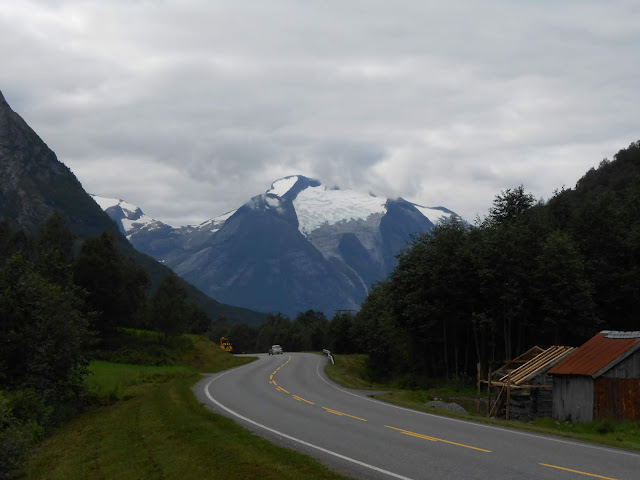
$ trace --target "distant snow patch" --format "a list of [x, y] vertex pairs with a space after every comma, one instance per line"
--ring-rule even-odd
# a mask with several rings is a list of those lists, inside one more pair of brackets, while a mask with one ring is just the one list
[[110, 207], [115, 206], [119, 204], [120, 200], [112, 198], [100, 197], [101, 196], [91, 195], [98, 205], [103, 209], [101, 210], [105, 210]]
[[127, 214], [133, 214], [139, 208], [134, 205], [119, 199], [109, 198], [91, 195], [93, 198], [103, 210], [107, 209], [114, 206], [119, 206]]
[[295, 184], [298, 180], [298, 176], [291, 176], [293, 177], [288, 177], [280, 179], [273, 183], [271, 189], [266, 192], [268, 194], [272, 194], [280, 197], [286, 194]]
[[199, 228], [208, 227], [206, 226], [222, 223], [232, 216], [236, 211], [237, 210], [233, 210], [217, 217], [212, 218], [202, 223], [197, 226]]
[[118, 205], [128, 214], [133, 214], [139, 208], [136, 206], [121, 200]]
[[130, 220], [126, 218], [121, 219], [122, 224], [125, 232], [129, 233], [133, 229], [134, 225], [145, 226], [157, 221], [152, 218], [143, 214], [141, 217], [135, 220]]
[[350, 190], [328, 190], [325, 186], [309, 187], [299, 193], [293, 203], [299, 222], [299, 230], [306, 236], [324, 224], [332, 225], [343, 221], [358, 220], [365, 220], [372, 214], [386, 212], [386, 198], [373, 197]]
[[210, 227], [212, 233], [214, 233], [218, 231], [226, 221], [229, 218], [238, 210], [233, 210], [217, 217], [208, 220], [198, 225], [197, 229], [203, 229], [207, 227]]
[[413, 204], [425, 217], [427, 217], [435, 226], [439, 221], [448, 219], [452, 214], [440, 210]]

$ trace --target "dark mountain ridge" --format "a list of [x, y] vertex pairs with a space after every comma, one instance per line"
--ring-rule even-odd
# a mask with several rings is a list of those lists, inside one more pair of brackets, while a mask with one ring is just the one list
[[0, 217], [8, 218], [14, 225], [32, 231], [55, 210], [60, 210], [66, 221], [75, 233], [81, 237], [106, 231], [117, 234], [117, 227], [99, 208], [84, 191], [80, 183], [68, 168], [58, 160], [55, 154], [26, 123], [19, 115], [12, 110], [0, 91], [0, 157], [2, 168], [0, 172]]
[[[119, 248], [125, 256], [133, 258], [149, 272], [155, 286], [171, 270], [148, 256], [137, 251], [121, 233], [117, 225], [84, 190], [72, 171], [58, 160], [55, 154], [17, 113], [13, 111], [0, 91], [0, 218], [6, 218], [16, 228], [34, 231], [55, 211], [59, 212], [80, 241], [88, 236], [108, 232], [115, 236]], [[241, 321], [256, 324], [264, 320], [265, 315], [246, 309], [220, 303], [212, 299], [189, 284], [190, 297], [214, 319], [223, 314], [231, 323]]]

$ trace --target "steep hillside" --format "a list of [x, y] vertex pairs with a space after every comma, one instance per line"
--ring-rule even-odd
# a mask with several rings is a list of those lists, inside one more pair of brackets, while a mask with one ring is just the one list
[[[106, 231], [114, 234], [123, 253], [142, 264], [157, 284], [170, 270], [150, 257], [135, 250], [119, 230], [117, 225], [85, 191], [73, 173], [57, 158], [55, 154], [10, 106], [0, 91], [0, 218], [7, 218], [17, 227], [33, 231], [55, 211], [59, 211], [79, 239]], [[190, 293], [200, 306], [213, 318], [224, 315], [232, 322], [245, 321], [256, 324], [262, 321], [266, 316], [245, 309], [222, 304], [208, 297], [190, 285]]]
[[34, 229], [55, 210], [59, 210], [74, 232], [81, 237], [106, 231], [117, 233], [116, 225], [103, 213], [99, 207], [84, 191], [80, 183], [69, 169], [58, 160], [56, 156], [19, 115], [12, 110], [0, 91], [0, 216], [10, 219], [15, 225], [30, 230]]

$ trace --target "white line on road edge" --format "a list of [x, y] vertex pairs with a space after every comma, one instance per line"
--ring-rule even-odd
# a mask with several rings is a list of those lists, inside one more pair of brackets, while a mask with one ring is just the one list
[[337, 453], [288, 435], [266, 426], [241, 415], [225, 406], [212, 397], [209, 391], [209, 388], [212, 383], [230, 372], [229, 371], [214, 378], [207, 383], [204, 388], [204, 391], [207, 397], [215, 404], [229, 413], [251, 424], [276, 434], [293, 441], [336, 457], [378, 472], [403, 480], [413, 480], [408, 477], [403, 476], [365, 463]]
[[580, 442], [569, 441], [548, 436], [539, 435], [523, 432], [517, 430], [500, 427], [492, 426], [480, 423], [443, 416], [438, 415], [402, 407], [371, 398], [367, 396], [359, 395], [339, 387], [325, 379], [320, 373], [319, 367], [322, 362], [318, 362], [317, 367], [317, 375], [326, 383], [330, 386], [344, 393], [388, 407], [422, 415], [433, 417], [438, 419], [460, 423], [482, 428], [501, 431], [507, 433], [530, 437], [587, 448], [599, 450], [630, 456], [638, 456], [638, 453], [621, 450], [613, 447], [609, 448], [604, 446], [592, 445]]

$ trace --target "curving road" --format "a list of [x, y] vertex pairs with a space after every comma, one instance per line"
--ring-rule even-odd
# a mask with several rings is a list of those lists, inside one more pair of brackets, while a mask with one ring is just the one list
[[274, 441], [315, 457], [332, 468], [356, 478], [377, 479], [510, 479], [588, 480], [596, 478], [608, 480], [635, 480], [640, 478], [640, 454], [631, 452], [427, 414], [386, 404], [367, 397], [365, 393], [345, 389], [328, 380], [323, 371], [327, 358], [312, 354], [295, 353], [274, 356], [262, 355], [253, 363], [218, 374], [206, 376], [193, 388], [198, 398], [216, 412], [232, 418], [245, 427]]

